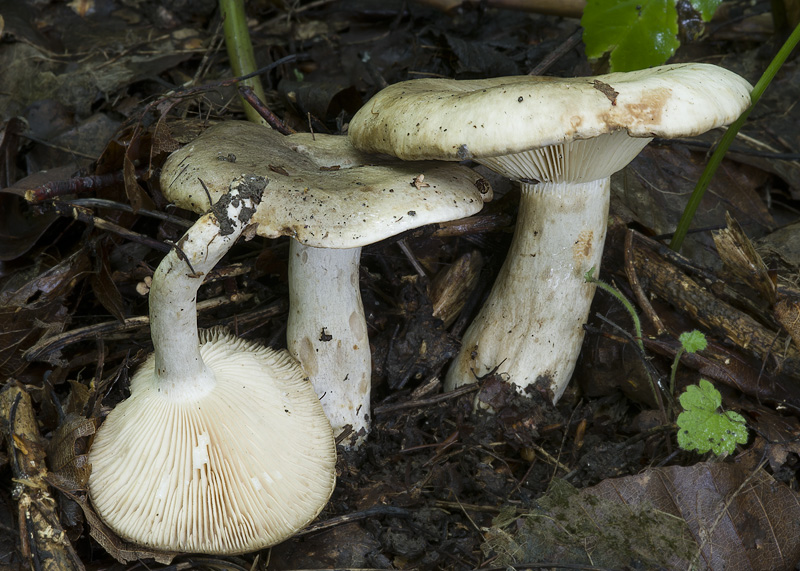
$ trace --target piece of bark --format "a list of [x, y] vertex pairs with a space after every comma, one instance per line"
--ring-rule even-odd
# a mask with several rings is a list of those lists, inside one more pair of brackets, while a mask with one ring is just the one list
[[740, 348], [754, 352], [762, 358], [773, 362], [781, 372], [794, 377], [800, 376], [800, 354], [794, 346], [789, 346], [783, 352], [783, 344], [778, 342], [779, 334], [763, 326], [753, 318], [721, 300], [668, 262], [644, 249], [637, 247], [634, 251], [634, 263], [639, 279], [646, 283], [646, 289], [673, 305], [680, 312], [687, 315], [707, 328], [727, 338]]
[[7, 444], [10, 462], [16, 484], [15, 494], [18, 504], [19, 549], [23, 557], [29, 561], [30, 568], [45, 571], [83, 571], [84, 567], [69, 541], [57, 515], [55, 502], [45, 478], [47, 474], [44, 444], [39, 432], [30, 397], [24, 389], [10, 381], [0, 393], [0, 419]]
[[756, 249], [739, 224], [730, 214], [726, 213], [727, 228], [713, 234], [714, 241], [721, 258], [728, 268], [747, 285], [759, 293], [762, 298], [770, 304], [773, 315], [791, 337], [797, 349], [800, 349], [800, 294], [797, 290], [785, 287], [779, 287]]

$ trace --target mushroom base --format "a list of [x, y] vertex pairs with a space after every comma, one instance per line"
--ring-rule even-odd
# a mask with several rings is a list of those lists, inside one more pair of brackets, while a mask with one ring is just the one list
[[587, 183], [544, 183], [536, 185], [523, 185], [516, 232], [506, 259], [487, 300], [463, 337], [462, 347], [446, 376], [445, 390], [476, 382], [478, 378], [495, 370], [523, 390], [532, 385], [545, 389], [554, 403], [560, 398], [571, 376], [582, 344], [584, 328], [596, 286], [585, 283], [584, 274], [593, 267], [599, 268], [605, 238], [611, 181], [606, 178]]

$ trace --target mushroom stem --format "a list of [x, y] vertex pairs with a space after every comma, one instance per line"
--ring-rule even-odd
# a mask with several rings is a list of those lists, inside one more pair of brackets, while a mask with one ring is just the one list
[[599, 267], [606, 231], [611, 179], [604, 178], [586, 183], [557, 183], [523, 184], [516, 230], [509, 252], [487, 300], [463, 337], [461, 349], [446, 376], [445, 391], [470, 383], [497, 368], [498, 373], [505, 374], [522, 390], [533, 383], [546, 388], [554, 403], [561, 396], [572, 374], [584, 334], [583, 325], [586, 321], [595, 290], [595, 285], [585, 283], [584, 273], [593, 267]]
[[155, 271], [149, 296], [151, 332], [154, 347], [155, 369], [159, 384], [167, 395], [177, 399], [186, 394], [193, 394], [196, 399], [198, 389], [210, 390], [215, 384], [214, 374], [205, 366], [200, 353], [200, 343], [197, 326], [196, 294], [206, 275], [220, 260], [242, 233], [257, 205], [266, 183], [264, 177], [244, 176], [231, 183], [229, 194], [225, 195], [185, 233], [170, 253], [164, 258]]
[[336, 436], [350, 426], [355, 437], [354, 446], [362, 441], [369, 429], [371, 360], [366, 324], [359, 287], [359, 264], [361, 248], [337, 249], [309, 247], [292, 240], [290, 247], [289, 267], [290, 309], [287, 326], [287, 341], [289, 352], [300, 361], [312, 383]]

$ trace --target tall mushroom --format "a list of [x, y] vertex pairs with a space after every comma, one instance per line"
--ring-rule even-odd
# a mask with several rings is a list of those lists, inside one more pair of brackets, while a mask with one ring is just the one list
[[303, 134], [283, 136], [267, 128], [244, 122], [230, 121], [213, 126], [195, 140], [169, 157], [162, 170], [161, 185], [165, 196], [183, 208], [202, 211], [208, 203], [205, 191], [196, 192], [199, 177], [212, 197], [218, 196], [236, 173], [243, 171], [270, 176], [270, 184], [253, 219], [258, 234], [267, 237], [292, 236], [289, 261], [290, 311], [287, 332], [288, 349], [301, 361], [321, 399], [322, 405], [337, 435], [350, 427], [355, 437], [350, 444], [359, 445], [368, 431], [370, 422], [371, 356], [359, 286], [359, 263], [361, 247], [425, 224], [462, 218], [478, 212], [491, 196], [491, 187], [471, 169], [447, 163], [411, 163], [368, 156], [352, 148], [346, 137]]
[[375, 95], [353, 118], [348, 131], [354, 146], [364, 151], [384, 153], [407, 160], [437, 159], [453, 161], [471, 159], [521, 183], [522, 195], [514, 236], [508, 255], [485, 304], [464, 335], [462, 347], [447, 375], [446, 390], [471, 382], [496, 369], [521, 389], [534, 384], [547, 391], [554, 402], [561, 396], [571, 376], [581, 345], [584, 328], [595, 287], [583, 282], [586, 271], [599, 265], [606, 229], [611, 174], [625, 167], [653, 137], [693, 136], [735, 120], [749, 106], [751, 86], [739, 76], [715, 65], [689, 63], [664, 66], [640, 71], [570, 79], [524, 76], [475, 80], [417, 79], [392, 85]]
[[298, 363], [284, 351], [276, 351], [236, 338], [221, 330], [197, 332], [196, 295], [204, 277], [224, 255], [248, 223], [265, 186], [264, 177], [244, 176], [237, 178], [208, 214], [200, 218], [162, 261], [154, 274], [150, 296], [150, 315], [154, 352], [131, 379], [131, 396], [113, 409], [96, 434], [89, 457], [92, 468], [89, 483], [90, 499], [101, 518], [122, 538], [159, 550], [222, 554], [234, 554], [256, 550], [281, 542], [316, 517], [329, 498], [335, 483], [335, 446], [332, 431], [312, 387]]

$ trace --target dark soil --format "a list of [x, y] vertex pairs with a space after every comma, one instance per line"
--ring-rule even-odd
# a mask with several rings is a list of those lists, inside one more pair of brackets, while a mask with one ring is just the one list
[[[268, 552], [238, 557], [177, 557], [171, 567], [152, 562], [119, 564], [89, 536], [87, 520], [64, 493], [57, 514], [86, 569], [327, 569], [332, 568], [475, 569], [539, 563], [641, 569], [657, 565], [644, 553], [594, 560], [588, 544], [580, 561], [551, 546], [539, 546], [538, 560], [513, 559], [498, 540], [509, 537], [523, 547], [525, 522], [556, 478], [582, 489], [626, 476], [654, 474], [654, 467], [706, 467], [718, 479], [717, 462], [735, 465], [742, 475], [733, 489], [757, 472], [787, 495], [769, 517], [792, 523], [797, 490], [799, 401], [790, 341], [772, 307], [747, 280], [723, 266], [708, 230], [690, 236], [680, 261], [649, 245], [646, 255], [665, 261], [778, 339], [766, 355], [738, 341], [726, 322], [715, 321], [650, 288], [659, 278], [634, 285], [636, 247], [625, 242], [628, 231], [650, 238], [671, 232], [705, 163], [704, 148], [656, 143], [614, 180], [611, 226], [601, 276], [631, 298], [643, 286], [650, 308], [638, 304], [649, 340], [643, 355], [632, 340], [629, 315], [608, 295], [597, 293], [580, 361], [568, 391], [555, 406], [535, 389], [522, 396], [498, 375], [488, 375], [470, 389], [443, 394], [439, 380], [502, 263], [513, 230], [518, 194], [511, 184], [489, 173], [497, 199], [463, 226], [427, 227], [364, 249], [360, 279], [373, 356], [373, 430], [359, 451], [339, 451], [337, 487], [330, 502], [312, 527]], [[21, 385], [33, 397], [38, 429], [50, 441], [67, 413], [99, 419], [128, 393], [128, 377], [151, 349], [147, 327], [130, 320], [147, 314], [147, 284], [157, 263], [196, 215], [169, 206], [158, 189], [158, 169], [170, 152], [195, 136], [208, 119], [244, 118], [222, 41], [215, 2], [99, 1], [0, 5], [1, 186], [0, 203], [0, 367], [8, 385]], [[290, 3], [259, 1], [248, 4], [257, 61], [264, 66], [290, 54], [297, 57], [263, 74], [267, 106], [288, 127], [341, 134], [355, 111], [382, 86], [419, 76], [474, 78], [529, 73], [572, 77], [603, 72], [604, 62], [588, 62], [579, 40], [579, 20], [469, 4], [445, 14], [421, 3], [381, 1]], [[748, 153], [743, 141], [718, 175], [693, 227], [721, 229], [729, 211], [758, 245], [775, 279], [791, 301], [800, 258], [797, 240], [768, 234], [797, 220], [800, 180], [796, 162], [768, 154], [798, 148], [797, 65], [790, 59], [745, 131], [763, 153]], [[286, 238], [238, 243], [199, 294], [199, 301], [223, 297], [228, 301], [200, 313], [200, 326], [226, 325], [241, 336], [278, 348], [285, 347], [287, 242]], [[746, 414], [751, 440], [722, 461], [677, 449], [675, 427], [652, 398], [651, 379], [667, 382], [681, 331], [703, 329], [711, 344], [707, 353], [682, 359], [675, 392], [705, 376], [723, 392], [723, 407]], [[785, 36], [771, 28], [768, 3], [731, 2], [720, 10], [703, 35], [683, 43], [673, 61], [712, 61], [740, 73], [754, 84]], [[463, 255], [479, 251], [485, 261], [475, 288], [461, 293], [457, 319], [448, 327], [433, 316], [432, 283]], [[7, 453], [0, 453], [0, 566], [30, 568], [18, 518], [18, 489]], [[768, 544], [785, 550], [785, 559], [771, 568], [793, 569], [800, 555], [795, 533], [778, 537], [729, 533], [742, 552]], [[65, 181], [57, 195], [31, 206], [20, 196], [53, 181]], [[80, 474], [55, 470], [60, 488], [80, 483]], [[400, 237], [426, 272], [422, 277], [397, 243]], [[72, 455], [84, 453], [87, 439], [80, 437]], [[663, 332], [649, 318], [654, 312], [664, 321]], [[9, 436], [5, 423], [6, 445], [22, 446]], [[746, 559], [733, 548], [729, 561]], [[699, 566], [717, 567], [705, 555]], [[687, 554], [699, 550], [694, 536]], [[644, 493], [639, 501], [657, 503]]]

